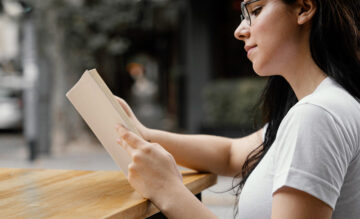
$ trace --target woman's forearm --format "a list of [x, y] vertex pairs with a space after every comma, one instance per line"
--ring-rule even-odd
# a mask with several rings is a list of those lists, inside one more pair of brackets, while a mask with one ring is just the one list
[[172, 219], [196, 218], [199, 219], [213, 219], [218, 218], [205, 206], [183, 185], [178, 186], [174, 187], [168, 196], [163, 196], [162, 200], [156, 203], [155, 204], [167, 218]]
[[153, 129], [148, 131], [146, 136], [143, 136], [149, 141], [158, 143], [161, 145], [169, 152], [173, 155], [178, 164], [195, 170], [212, 172], [221, 175], [225, 175], [229, 168], [229, 162], [231, 149], [232, 139], [223, 137], [204, 135], [191, 135], [177, 134]]
[[127, 151], [132, 159], [128, 169], [128, 180], [132, 187], [136, 189], [143, 197], [149, 199], [169, 218], [199, 218], [210, 219], [215, 217], [184, 185], [179, 171], [176, 166], [174, 158], [163, 147], [156, 143], [152, 144], [120, 125], [117, 129], [120, 138], [117, 141], [123, 149]]

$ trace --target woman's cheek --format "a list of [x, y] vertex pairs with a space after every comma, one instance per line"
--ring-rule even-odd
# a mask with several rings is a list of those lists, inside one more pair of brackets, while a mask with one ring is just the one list
[[253, 64], [253, 68], [256, 73], [260, 76], [268, 76], [269, 72], [271, 72], [271, 70], [267, 67], [271, 58], [274, 54], [273, 55], [274, 45], [274, 31], [270, 28], [268, 28], [272, 26], [268, 24], [269, 23], [262, 19], [255, 24], [252, 30], [252, 36], [255, 40], [254, 41], [257, 46], [253, 53], [250, 55], [250, 59]]
[[263, 28], [263, 34], [257, 38], [257, 46], [256, 50], [252, 55], [251, 60], [253, 64], [253, 68], [256, 73], [260, 76], [268, 76], [275, 75], [279, 74], [280, 69], [282, 69], [282, 63], [284, 60], [288, 60], [290, 53], [289, 51], [291, 47], [285, 38], [280, 34], [272, 32], [268, 33], [268, 28]]
[[259, 43], [257, 47], [251, 55], [251, 63], [252, 61], [254, 71], [260, 76], [269, 76], [273, 74], [272, 64], [272, 59], [274, 55], [272, 51], [271, 45], [267, 44], [262, 45], [264, 44]]

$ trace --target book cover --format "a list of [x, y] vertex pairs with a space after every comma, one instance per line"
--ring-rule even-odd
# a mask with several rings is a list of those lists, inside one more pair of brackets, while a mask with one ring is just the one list
[[128, 173], [128, 165], [131, 161], [131, 159], [127, 152], [115, 141], [119, 136], [115, 128], [117, 124], [122, 124], [130, 130], [139, 136], [141, 136], [126, 113], [117, 101], [112, 93], [95, 69], [91, 70], [85, 71], [79, 80], [66, 94], [67, 97], [74, 107], [85, 121], [115, 162], [125, 174], [127, 177]]

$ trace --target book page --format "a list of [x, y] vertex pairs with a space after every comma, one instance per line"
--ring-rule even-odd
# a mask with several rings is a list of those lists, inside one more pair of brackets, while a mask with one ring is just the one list
[[115, 141], [119, 138], [119, 136], [115, 128], [117, 124], [122, 124], [135, 133], [140, 136], [134, 125], [131, 122], [127, 115], [104, 82], [95, 70], [85, 72], [77, 83], [68, 91], [66, 95], [75, 108], [85, 121], [109, 154], [116, 163], [125, 174], [127, 177], [128, 173], [128, 165], [131, 161], [131, 159], [127, 152]]

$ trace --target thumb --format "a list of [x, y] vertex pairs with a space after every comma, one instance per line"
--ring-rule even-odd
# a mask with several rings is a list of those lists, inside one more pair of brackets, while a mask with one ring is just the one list
[[126, 114], [130, 117], [135, 118], [135, 116], [128, 104], [123, 99], [116, 96], [114, 96], [117, 101], [121, 106], [124, 110]]
[[146, 127], [139, 121], [133, 112], [130, 107], [126, 102], [126, 101], [121, 98], [114, 96], [116, 100], [124, 110], [127, 115], [128, 115], [131, 120], [133, 120], [134, 124], [142, 137], [145, 138], [145, 136], [147, 136], [148, 131]]

